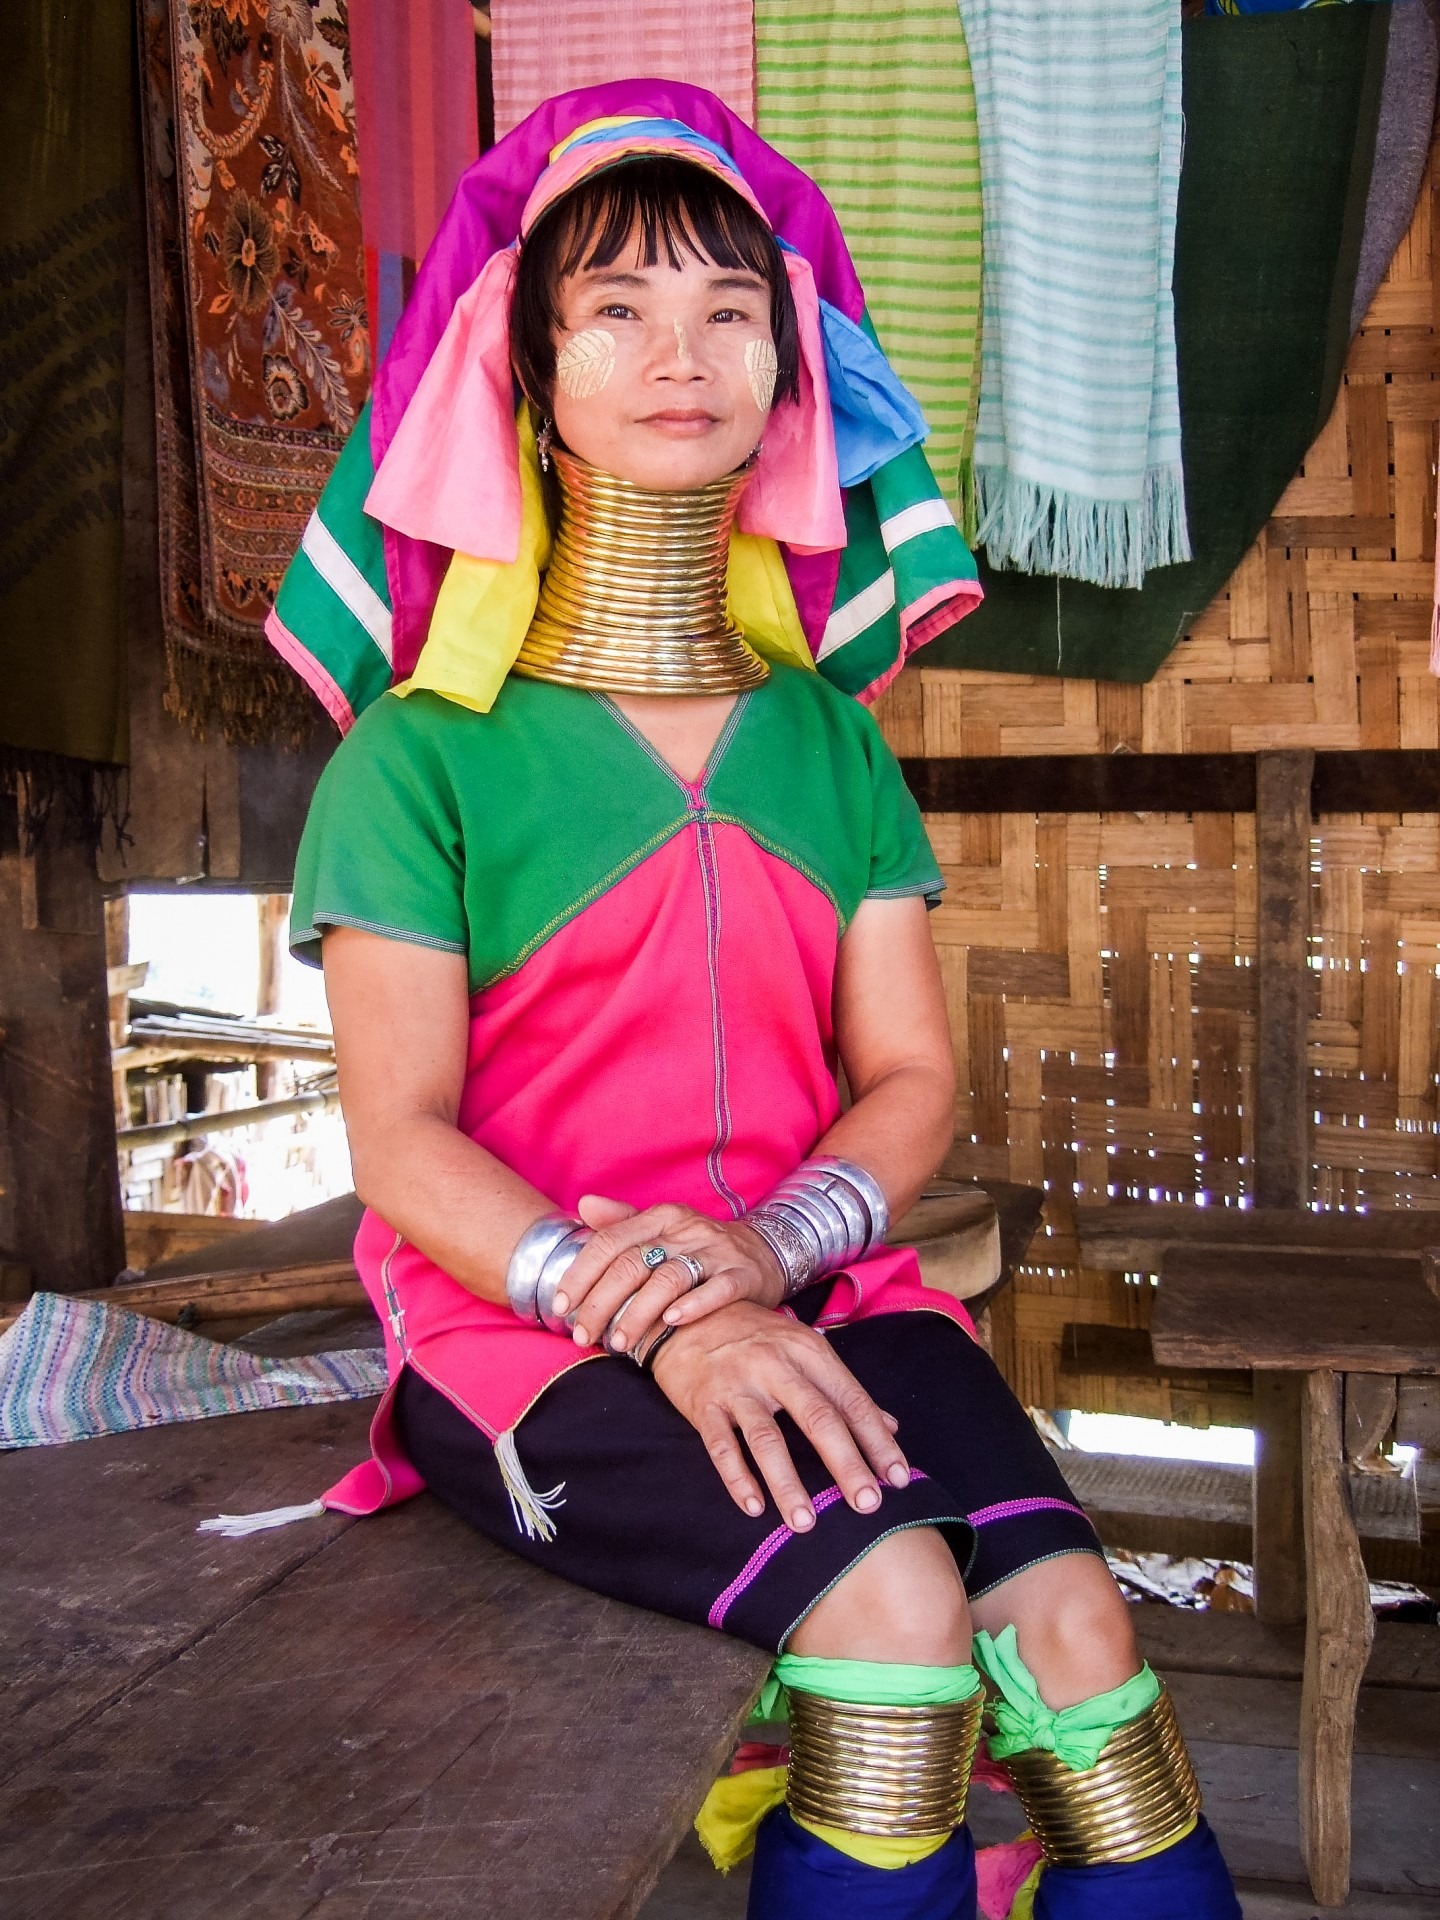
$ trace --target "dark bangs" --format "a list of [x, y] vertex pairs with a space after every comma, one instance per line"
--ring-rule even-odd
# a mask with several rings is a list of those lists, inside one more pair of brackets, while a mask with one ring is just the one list
[[646, 157], [622, 162], [583, 181], [543, 214], [521, 245], [511, 316], [511, 352], [522, 387], [533, 403], [549, 411], [556, 366], [556, 336], [562, 325], [557, 299], [560, 284], [575, 271], [613, 265], [638, 232], [641, 264], [680, 267], [687, 257], [759, 275], [770, 289], [770, 318], [778, 362], [775, 402], [799, 398], [798, 324], [781, 249], [768, 227], [741, 196], [704, 168], [667, 157]]

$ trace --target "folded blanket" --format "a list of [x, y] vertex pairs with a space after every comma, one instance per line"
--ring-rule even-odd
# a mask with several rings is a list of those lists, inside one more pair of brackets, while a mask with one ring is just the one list
[[260, 1357], [106, 1303], [41, 1292], [33, 1296], [22, 1315], [0, 1338], [0, 1449], [50, 1445], [216, 1415], [365, 1398], [383, 1393], [387, 1382], [383, 1350], [362, 1349], [283, 1359]]
[[755, 12], [758, 129], [820, 184], [835, 208], [866, 290], [867, 307], [889, 359], [920, 404], [930, 428], [926, 454], [947, 499], [966, 500], [978, 361], [981, 261], [981, 183], [974, 89], [955, 0], [834, 0], [822, 8], [780, 0], [757, 0]]
[[979, 538], [994, 565], [1137, 588], [1148, 569], [1188, 559], [1171, 277], [1181, 150], [1180, 0], [960, 0], [976, 90], [983, 188], [985, 269], [981, 395], [974, 456]]

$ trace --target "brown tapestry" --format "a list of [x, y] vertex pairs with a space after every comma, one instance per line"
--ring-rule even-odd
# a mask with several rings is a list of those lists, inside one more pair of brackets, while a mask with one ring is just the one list
[[290, 556], [369, 390], [371, 367], [360, 228], [347, 0], [140, 0], [144, 55], [145, 141], [157, 423], [161, 584], [169, 676], [167, 707], [201, 732], [213, 725], [231, 740], [296, 742], [310, 729], [314, 700], [264, 641], [263, 622]]

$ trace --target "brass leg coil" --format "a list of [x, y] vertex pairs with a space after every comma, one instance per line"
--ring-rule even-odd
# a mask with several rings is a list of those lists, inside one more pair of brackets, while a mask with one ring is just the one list
[[1113, 1733], [1094, 1768], [1075, 1773], [1050, 1752], [1035, 1748], [1009, 1758], [1004, 1764], [1047, 1861], [1065, 1867], [1126, 1863], [1146, 1856], [1181, 1838], [1200, 1812], [1201, 1792], [1167, 1692], [1163, 1689], [1150, 1708]]
[[983, 1696], [978, 1689], [972, 1698], [960, 1703], [911, 1707], [848, 1704], [798, 1690], [790, 1691], [790, 1766], [787, 1797], [791, 1813], [803, 1820], [856, 1833], [889, 1837], [926, 1837], [949, 1832], [963, 1821], [971, 1769], [979, 1735]]

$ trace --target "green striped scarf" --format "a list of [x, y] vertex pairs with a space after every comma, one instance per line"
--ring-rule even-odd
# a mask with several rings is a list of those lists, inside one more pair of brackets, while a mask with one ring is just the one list
[[920, 403], [932, 430], [926, 452], [947, 498], [962, 502], [969, 520], [969, 460], [974, 421], [981, 286], [981, 187], [975, 98], [963, 31], [952, 0], [755, 0], [758, 130], [821, 185], [839, 215], [884, 351]]
[[[891, 461], [846, 495], [847, 546], [841, 557], [838, 586], [816, 663], [823, 676], [848, 693], [875, 696], [898, 670], [907, 654], [969, 611], [979, 597], [975, 565], [933, 478], [924, 451], [917, 446]], [[368, 403], [344, 448], [283, 581], [266, 630], [277, 648], [315, 691], [342, 731], [392, 683], [391, 612], [382, 527], [363, 510], [373, 477]]]

